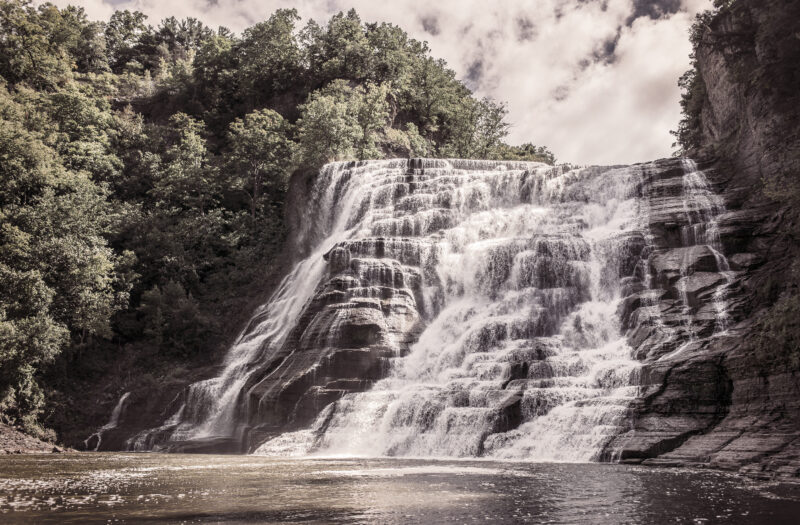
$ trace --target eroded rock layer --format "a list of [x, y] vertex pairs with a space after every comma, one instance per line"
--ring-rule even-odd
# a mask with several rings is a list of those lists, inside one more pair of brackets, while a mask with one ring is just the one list
[[[331, 164], [321, 171], [307, 197], [297, 238], [307, 256], [293, 267], [271, 299], [256, 312], [215, 376], [185, 388], [165, 410], [161, 427], [133, 432], [124, 402], [92, 445], [116, 449], [121, 435], [130, 449], [301, 454], [319, 452], [370, 455], [477, 456], [531, 460], [617, 460], [668, 464], [705, 462], [728, 468], [758, 461], [773, 452], [790, 456], [797, 430], [774, 414], [793, 403], [793, 374], [772, 374], [769, 398], [741, 344], [757, 305], [752, 293], [767, 263], [761, 247], [770, 234], [769, 210], [743, 205], [727, 174], [682, 158], [632, 166], [568, 170], [532, 163], [411, 159]], [[784, 471], [794, 472], [788, 457]]]

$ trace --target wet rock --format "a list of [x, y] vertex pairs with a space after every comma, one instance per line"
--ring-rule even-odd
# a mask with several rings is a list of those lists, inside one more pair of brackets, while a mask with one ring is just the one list
[[522, 406], [523, 392], [516, 392], [503, 401], [497, 408], [499, 416], [493, 429], [495, 433], [502, 432], [507, 432], [516, 428], [523, 422]]
[[716, 257], [709, 246], [699, 246], [679, 247], [657, 252], [650, 259], [651, 268], [659, 283], [666, 285], [672, 284], [682, 276], [696, 272], [718, 272], [719, 270]]
[[716, 288], [726, 281], [725, 277], [719, 273], [705, 272], [697, 272], [685, 277], [680, 278], [670, 289], [674, 296], [681, 297], [687, 302], [689, 307], [696, 308], [704, 304]]
[[762, 256], [752, 253], [737, 253], [728, 258], [732, 269], [737, 270], [747, 270], [763, 264], [764, 260]]

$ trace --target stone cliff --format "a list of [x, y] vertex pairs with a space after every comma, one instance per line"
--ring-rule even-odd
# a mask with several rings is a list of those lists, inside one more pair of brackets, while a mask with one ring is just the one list
[[[700, 116], [701, 144], [693, 154], [708, 158], [706, 172], [725, 204], [725, 212], [718, 217], [720, 242], [730, 262], [730, 327], [725, 336], [696, 342], [679, 355], [665, 357], [653, 352], [641, 327], [633, 329], [632, 339], [646, 365], [642, 381], [647, 387], [631, 417], [632, 430], [615, 438], [608, 450], [620, 447], [622, 461], [664, 465], [699, 464], [742, 471], [756, 475], [800, 476], [800, 372], [789, 348], [759, 345], [761, 316], [791, 284], [789, 273], [796, 254], [797, 215], [791, 208], [764, 196], [764, 181], [792, 185], [800, 172], [800, 107], [797, 103], [800, 90], [800, 38], [796, 32], [800, 3], [777, 1], [738, 1], [702, 25], [696, 52], [697, 73], [705, 84]], [[670, 237], [669, 230], [680, 215], [655, 192], [649, 196], [660, 212], [651, 215], [651, 227], [656, 233], [656, 253], [651, 258], [651, 271], [664, 292], [659, 306], [668, 311], [675, 296], [670, 290], [686, 252]], [[713, 289], [715, 276], [705, 273], [710, 256], [695, 250], [690, 255], [689, 267], [699, 276], [695, 285], [700, 308], [692, 312], [694, 321], [703, 323], [702, 300]], [[665, 194], [678, 183], [664, 180]]]

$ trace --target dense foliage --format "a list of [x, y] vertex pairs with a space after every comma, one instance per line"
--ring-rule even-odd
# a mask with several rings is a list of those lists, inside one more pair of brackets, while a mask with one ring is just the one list
[[59, 429], [93, 417], [82, 412], [76, 399], [85, 395], [85, 386], [104, 378], [109, 397], [118, 395], [123, 382], [136, 382], [185, 362], [212, 362], [241, 315], [277, 263], [285, 232], [283, 210], [289, 177], [296, 169], [312, 170], [331, 160], [380, 158], [386, 156], [437, 156], [555, 160], [544, 147], [504, 145], [508, 127], [504, 105], [474, 98], [443, 61], [432, 58], [427, 47], [391, 24], [364, 24], [354, 11], [337, 14], [324, 26], [311, 21], [302, 26], [295, 10], [281, 10], [237, 36], [224, 28], [214, 30], [193, 19], [168, 18], [153, 28], [141, 12], [117, 11], [107, 23], [90, 21], [81, 8], [34, 7], [24, 0], [0, 0], [0, 319], [0, 418], [43, 436], [42, 424]]

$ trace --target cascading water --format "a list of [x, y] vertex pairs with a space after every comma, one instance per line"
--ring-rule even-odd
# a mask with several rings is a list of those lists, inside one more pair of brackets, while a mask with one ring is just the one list
[[101, 447], [103, 435], [107, 431], [115, 429], [118, 425], [121, 414], [130, 396], [130, 392], [125, 392], [120, 398], [112, 411], [109, 421], [86, 439], [84, 443], [86, 450], [91, 450], [96, 451]]
[[[141, 433], [128, 442], [135, 449], [167, 448], [174, 443], [220, 438], [240, 442], [262, 454], [321, 454], [489, 457], [548, 461], [584, 461], [598, 459], [611, 439], [625, 430], [630, 405], [638, 393], [640, 363], [633, 359], [620, 319], [624, 295], [640, 293], [645, 322], [659, 326], [658, 297], [647, 262], [649, 247], [647, 181], [660, 170], [655, 165], [567, 170], [538, 163], [518, 162], [410, 159], [329, 164], [321, 171], [310, 194], [300, 238], [311, 254], [294, 267], [268, 302], [255, 315], [230, 352], [220, 376], [190, 386], [178, 410], [159, 428]], [[686, 246], [707, 245], [719, 258], [719, 271], [728, 269], [720, 252], [717, 219], [722, 207], [692, 162], [685, 160], [683, 196], [687, 220], [682, 232]], [[719, 293], [719, 311], [725, 311], [724, 291]]]
[[722, 246], [719, 231], [718, 216], [725, 211], [724, 203], [720, 197], [711, 190], [709, 183], [703, 171], [699, 169], [695, 161], [688, 159], [682, 159], [684, 170], [684, 202], [688, 223], [681, 231], [683, 246], [704, 246], [711, 250], [716, 262], [717, 270], [726, 280], [725, 286], [718, 286], [713, 295], [713, 303], [716, 314], [715, 332], [724, 332], [728, 324], [728, 315], [725, 297], [728, 288], [733, 280], [732, 274], [728, 260], [722, 253]]
[[[326, 165], [320, 174], [321, 184], [316, 184], [311, 200], [320, 212], [316, 219], [317, 228], [326, 232], [324, 240], [318, 243], [311, 255], [296, 265], [269, 300], [256, 312], [227, 355], [222, 375], [190, 385], [185, 403], [158, 429], [143, 432], [129, 440], [129, 446], [137, 451], [153, 448], [153, 440], [166, 430], [172, 441], [184, 441], [234, 435], [240, 433], [236, 420], [239, 398], [248, 379], [261, 363], [267, 362], [279, 351], [287, 336], [296, 324], [326, 270], [326, 262], [322, 256], [337, 243], [351, 236], [362, 195], [355, 188], [370, 185], [365, 178], [369, 170], [344, 170], [344, 163]], [[383, 162], [383, 169], [389, 169], [400, 161]]]
[[[327, 408], [311, 429], [279, 437], [261, 446], [258, 453], [319, 452], [367, 455], [460, 456], [484, 455], [545, 460], [593, 460], [624, 418], [628, 402], [635, 396], [639, 364], [632, 360], [617, 318], [621, 279], [634, 271], [635, 247], [642, 247], [643, 214], [637, 196], [643, 177], [643, 168], [567, 171], [549, 166], [451, 162], [428, 166], [415, 177], [415, 192], [377, 205], [366, 214], [353, 238], [393, 235], [414, 236], [416, 246], [428, 252], [423, 270], [428, 310], [436, 313], [407, 356], [395, 360], [389, 375], [368, 392], [348, 395]], [[383, 181], [374, 179], [381, 191], [393, 187], [393, 175]], [[447, 221], [435, 220], [446, 212]]]
[[[661, 356], [659, 360], [664, 361], [673, 359], [698, 346], [705, 338], [725, 335], [730, 319], [727, 302], [727, 296], [736, 276], [723, 252], [718, 218], [725, 212], [724, 202], [712, 189], [704, 172], [690, 159], [680, 159], [683, 172], [681, 200], [682, 208], [679, 246], [674, 250], [682, 254], [674, 287], [678, 292], [682, 323], [682, 330], [660, 323], [659, 327], [669, 340], [677, 342], [673, 350]], [[702, 264], [703, 270], [697, 269], [698, 262], [709, 255], [714, 262]], [[661, 320], [656, 306], [656, 320]]]

